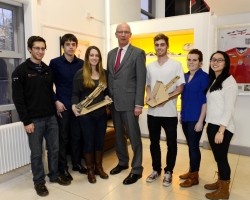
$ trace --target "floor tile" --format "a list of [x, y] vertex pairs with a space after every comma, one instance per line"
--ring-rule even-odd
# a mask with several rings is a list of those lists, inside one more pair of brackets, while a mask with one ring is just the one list
[[145, 200], [160, 199], [165, 199], [166, 197], [169, 193], [169, 191], [167, 191], [163, 188], [158, 188], [152, 187], [149, 185], [142, 184], [138, 183], [131, 185], [120, 185], [114, 190], [107, 194], [102, 200], [119, 200], [137, 200], [141, 199]]
[[[116, 175], [110, 175], [109, 173], [118, 163], [118, 159], [116, 155], [115, 148], [110, 149], [104, 153], [103, 164], [104, 171], [109, 175], [109, 179], [104, 180], [97, 176], [97, 184], [91, 184], [88, 182], [87, 175], [72, 171], [70, 156], [68, 164], [70, 172], [74, 179], [70, 186], [64, 186], [54, 183], [50, 183], [48, 177], [46, 177], [46, 185], [49, 191], [49, 196], [45, 199], [76, 200], [133, 200], [141, 199], [146, 200], [156, 199], [163, 200], [206, 200], [205, 194], [209, 191], [204, 188], [204, 184], [209, 183], [214, 183], [217, 179], [217, 174], [214, 172], [218, 170], [211, 150], [200, 148], [201, 154], [201, 161], [199, 175], [199, 184], [189, 188], [183, 188], [178, 185], [184, 180], [179, 179], [179, 175], [186, 173], [189, 169], [189, 163], [188, 146], [185, 144], [178, 144], [178, 151], [173, 176], [172, 184], [168, 187], [161, 186], [164, 174], [163, 170], [166, 165], [166, 158], [167, 150], [166, 141], [160, 141], [161, 148], [162, 170], [161, 176], [154, 183], [147, 183], [146, 178], [152, 171], [152, 162], [150, 152], [150, 140], [147, 138], [142, 138], [143, 148], [143, 166], [144, 168], [142, 176], [135, 184], [129, 185], [123, 185], [123, 181], [131, 171], [131, 161], [133, 154], [130, 144], [128, 148], [130, 159], [129, 168]], [[41, 200], [45, 198], [38, 196], [35, 192], [32, 179], [33, 177], [30, 169], [30, 164], [17, 169], [5, 174], [0, 175], [0, 200]], [[245, 200], [249, 199], [250, 193], [249, 187], [250, 173], [250, 157], [233, 154], [228, 154], [228, 159], [230, 164], [231, 170], [230, 199], [235, 200]]]

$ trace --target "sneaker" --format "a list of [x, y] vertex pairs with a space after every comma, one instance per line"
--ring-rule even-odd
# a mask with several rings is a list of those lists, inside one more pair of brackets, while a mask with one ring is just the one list
[[39, 184], [35, 185], [35, 189], [38, 195], [44, 197], [42, 196], [47, 196], [49, 193], [44, 183], [37, 183]]
[[164, 174], [163, 185], [164, 186], [169, 187], [167, 186], [171, 185], [172, 181], [172, 175], [170, 171], [168, 171]]
[[147, 177], [146, 182], [151, 183], [155, 181], [159, 176], [158, 172], [156, 171], [154, 171]]

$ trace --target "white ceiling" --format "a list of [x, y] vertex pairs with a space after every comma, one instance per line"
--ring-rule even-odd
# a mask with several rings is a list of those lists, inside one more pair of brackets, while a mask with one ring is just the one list
[[209, 6], [212, 12], [213, 11], [217, 16], [226, 15], [237, 14], [242, 13], [246, 13], [250, 12], [250, 0], [205, 0], [205, 1]]

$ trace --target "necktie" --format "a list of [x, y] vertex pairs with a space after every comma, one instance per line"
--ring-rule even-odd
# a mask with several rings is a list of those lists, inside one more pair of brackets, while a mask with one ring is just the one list
[[115, 65], [114, 70], [116, 73], [120, 65], [121, 55], [121, 53], [123, 49], [121, 48], [118, 53]]

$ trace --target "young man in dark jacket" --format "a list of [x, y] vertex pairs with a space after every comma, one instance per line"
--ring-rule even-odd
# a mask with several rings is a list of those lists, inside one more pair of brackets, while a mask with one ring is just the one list
[[82, 147], [81, 136], [81, 132], [78, 117], [76, 117], [72, 111], [72, 106], [71, 102], [73, 77], [78, 70], [82, 69], [84, 63], [82, 59], [76, 57], [75, 55], [78, 45], [78, 41], [75, 35], [69, 33], [62, 36], [61, 43], [61, 47], [65, 53], [61, 56], [51, 60], [49, 66], [53, 73], [53, 80], [56, 87], [56, 91], [53, 98], [56, 106], [57, 116], [57, 120], [59, 128], [59, 162], [58, 168], [61, 175], [62, 176], [70, 180], [74, 180], [68, 170], [67, 161], [67, 147], [70, 143], [71, 150], [72, 170], [77, 171], [82, 174], [86, 174], [87, 172], [86, 168], [81, 164]]
[[16, 68], [12, 74], [12, 92], [13, 100], [20, 118], [23, 123], [28, 136], [30, 151], [31, 149], [31, 166], [35, 188], [38, 195], [45, 196], [49, 193], [45, 185], [45, 176], [42, 158], [42, 148], [43, 138], [45, 138], [48, 152], [48, 158], [49, 172], [48, 176], [51, 182], [55, 182], [61, 185], [69, 185], [71, 182], [59, 176], [58, 165], [58, 151], [59, 147], [58, 136], [58, 127], [55, 115], [54, 105], [52, 97], [53, 93], [53, 78], [51, 69], [41, 60], [44, 56], [46, 48], [46, 43], [44, 39], [38, 36], [31, 36], [28, 40], [27, 44], [31, 57]]

